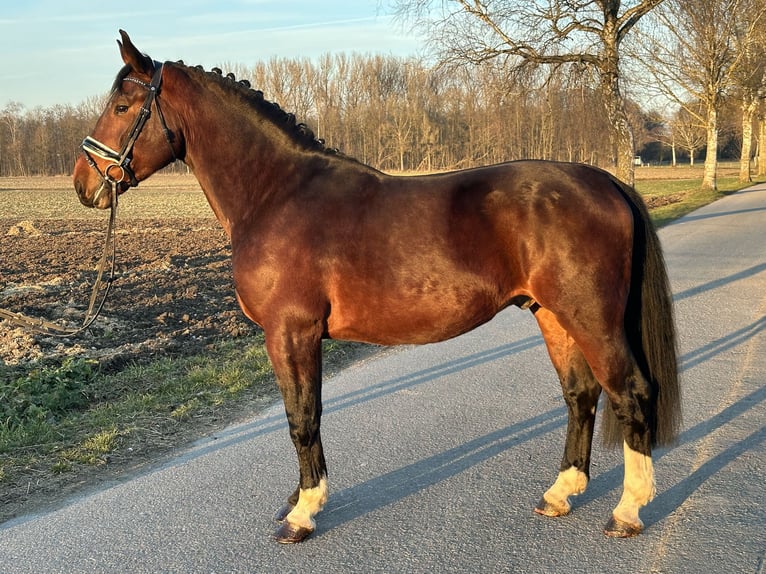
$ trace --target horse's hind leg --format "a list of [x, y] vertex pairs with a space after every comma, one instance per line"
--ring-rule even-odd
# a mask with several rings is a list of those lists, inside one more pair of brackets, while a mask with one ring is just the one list
[[561, 326], [555, 316], [548, 310], [538, 307], [534, 312], [547, 346], [549, 354], [559, 376], [568, 410], [568, 421], [565, 447], [559, 474], [555, 482], [543, 495], [535, 510], [539, 514], [549, 516], [562, 516], [567, 514], [571, 508], [569, 497], [583, 492], [588, 484], [592, 440], [594, 428], [596, 406], [601, 389], [582, 353], [574, 341]]
[[628, 537], [638, 535], [643, 529], [643, 524], [639, 517], [639, 509], [650, 501], [655, 495], [654, 474], [651, 455], [654, 409], [656, 398], [652, 393], [651, 387], [643, 376], [629, 347], [623, 333], [593, 327], [579, 330], [575, 336], [596, 378], [607, 395], [621, 431], [624, 451], [624, 471], [623, 494], [604, 530], [606, 535], [614, 537]]
[[614, 375], [604, 377], [612, 384], [604, 384], [604, 388], [608, 395], [613, 410], [622, 428], [624, 457], [624, 471], [623, 494], [604, 530], [605, 535], [612, 537], [631, 537], [639, 534], [643, 529], [643, 523], [639, 516], [639, 510], [655, 497], [655, 483], [651, 451], [652, 447], [652, 418], [654, 399], [649, 385], [641, 373], [630, 352], [626, 349], [623, 355], [628, 357], [626, 369], [619, 375], [618, 361], [610, 361]]
[[279, 543], [292, 543], [299, 542], [311, 534], [315, 527], [314, 516], [321, 510], [327, 499], [328, 493], [325, 460], [320, 437], [321, 399], [321, 334], [306, 330], [288, 330], [284, 328], [266, 332], [267, 347], [284, 403], [292, 441], [297, 451], [300, 475], [299, 487], [288, 499], [288, 503], [278, 511], [276, 517], [281, 524], [274, 537]]

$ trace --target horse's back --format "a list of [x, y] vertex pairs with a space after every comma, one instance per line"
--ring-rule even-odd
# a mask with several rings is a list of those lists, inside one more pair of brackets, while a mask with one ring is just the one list
[[328, 320], [328, 335], [388, 344], [429, 342], [456, 336], [488, 320], [506, 306], [534, 301], [554, 307], [571, 305], [571, 298], [584, 295], [573, 287], [577, 282], [597, 291], [601, 281], [617, 280], [630, 264], [631, 214], [609, 174], [585, 166], [532, 161], [511, 163], [432, 176], [385, 178], [357, 212], [351, 209], [336, 223], [340, 229], [354, 219], [354, 239], [334, 244], [334, 254], [327, 262], [327, 285], [331, 311]]
[[242, 305], [249, 317], [262, 325], [294, 315], [324, 322], [326, 336], [386, 344], [431, 342], [457, 336], [487, 321], [508, 305], [536, 302], [552, 309], [577, 308], [582, 298], [611, 296], [612, 285], [625, 285], [624, 274], [628, 273], [632, 232], [630, 211], [610, 175], [582, 165], [535, 161], [523, 161], [437, 175], [393, 178], [370, 170], [343, 165], [343, 176], [330, 172], [318, 178], [266, 220], [253, 226], [242, 241], [233, 235], [235, 281]]

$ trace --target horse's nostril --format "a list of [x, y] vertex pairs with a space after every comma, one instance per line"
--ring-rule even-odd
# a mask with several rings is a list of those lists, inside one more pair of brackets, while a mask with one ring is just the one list
[[75, 180], [74, 185], [76, 193], [82, 205], [89, 207], [93, 207], [92, 201], [87, 198], [87, 189], [79, 180]]

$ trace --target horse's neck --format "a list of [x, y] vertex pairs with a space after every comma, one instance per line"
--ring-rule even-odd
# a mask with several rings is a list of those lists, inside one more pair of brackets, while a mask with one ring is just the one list
[[[186, 146], [185, 162], [189, 165], [197, 178], [216, 216], [229, 236], [237, 224], [252, 217], [265, 203], [274, 201], [276, 195], [290, 193], [289, 179], [299, 172], [297, 164], [308, 160], [309, 154], [299, 149], [289, 136], [256, 111], [234, 101], [236, 96], [223, 93], [219, 87], [208, 89], [195, 78], [186, 75], [177, 85], [175, 96], [183, 103], [176, 108], [184, 111], [180, 114]], [[193, 82], [193, 86], [183, 84]]]

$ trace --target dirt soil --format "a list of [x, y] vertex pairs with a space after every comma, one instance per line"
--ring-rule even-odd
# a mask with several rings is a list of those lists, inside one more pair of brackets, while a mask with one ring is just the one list
[[[231, 270], [229, 242], [192, 177], [156, 177], [124, 197], [117, 220], [117, 276], [102, 313], [92, 327], [75, 337], [61, 339], [31, 334], [0, 320], [0, 364], [32, 367], [72, 355], [97, 359], [106, 372], [121, 369], [126, 363], [147, 362], [158, 356], [169, 357], [199, 354], [215, 341], [258, 334], [258, 328], [244, 317], [235, 300]], [[67, 327], [81, 326], [104, 245], [108, 213], [85, 209], [77, 203], [69, 178], [0, 178], [0, 308], [50, 320]], [[211, 418], [195, 417], [167, 433], [156, 433], [154, 444], [143, 444], [127, 458], [112, 456], [109, 464], [60, 474], [31, 469], [0, 492], [0, 520], [60, 505], [74, 494], [130, 474], [172, 454], [173, 450], [237, 421], [246, 419], [276, 398], [273, 389], [257, 402], [225, 405]]]
[[[192, 176], [158, 175], [121, 197], [116, 226], [116, 270], [114, 286], [99, 318], [88, 331], [68, 340], [33, 335], [0, 324], [0, 362], [16, 364], [72, 354], [98, 359], [105, 368], [118, 368], [124, 362], [149, 358], [157, 354], [194, 354], [214, 340], [230, 336], [252, 335], [257, 328], [243, 316], [236, 303], [231, 272], [229, 241]], [[0, 307], [53, 321], [69, 328], [82, 325], [105, 240], [108, 212], [84, 208], [77, 201], [69, 177], [48, 178], [0, 178]]]
[[[118, 220], [116, 279], [103, 311], [94, 325], [81, 335], [65, 340], [29, 334], [21, 329], [0, 329], [0, 359], [8, 365], [73, 354], [98, 359], [106, 369], [116, 368], [128, 361], [143, 360], [159, 353], [167, 355], [197, 353], [212, 341], [222, 337], [254, 334], [256, 327], [243, 316], [236, 303], [230, 269], [230, 251], [227, 238], [215, 218], [193, 218]], [[24, 221], [0, 219], [0, 232], [3, 256], [0, 260], [0, 307], [51, 320], [68, 327], [77, 327], [82, 323], [105, 239], [104, 220], [40, 220]]]

